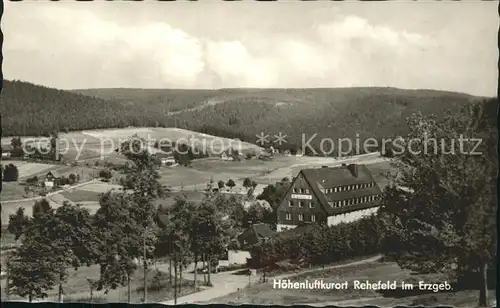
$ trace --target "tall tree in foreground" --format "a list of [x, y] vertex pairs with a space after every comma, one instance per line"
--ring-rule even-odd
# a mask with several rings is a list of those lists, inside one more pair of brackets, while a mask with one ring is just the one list
[[208, 275], [207, 284], [211, 284], [210, 277], [213, 263], [219, 260], [220, 255], [225, 252], [231, 244], [231, 240], [236, 238], [236, 232], [235, 223], [231, 217], [231, 209], [234, 204], [240, 201], [236, 198], [225, 198], [223, 195], [215, 193], [209, 188], [204, 198], [198, 207], [196, 212], [194, 232], [198, 235], [199, 239], [203, 244], [201, 250], [204, 257], [203, 260], [208, 261], [207, 272]]
[[[197, 212], [195, 211], [196, 205], [188, 201], [184, 198], [176, 198], [175, 203], [168, 207], [162, 207], [159, 216], [160, 225], [161, 229], [159, 233], [156, 253], [162, 255], [168, 254], [173, 263], [174, 271], [174, 303], [176, 303], [179, 289], [178, 276], [182, 277], [181, 272], [186, 260], [190, 255], [190, 249], [195, 247], [196, 244], [192, 242], [192, 227], [193, 215]], [[180, 282], [182, 285], [182, 278]]]
[[[393, 180], [394, 185], [385, 190], [384, 205], [378, 213], [381, 219], [382, 243], [385, 252], [393, 256], [401, 267], [421, 272], [447, 272], [455, 277], [465, 272], [474, 273], [480, 285], [479, 305], [483, 307], [487, 305], [487, 267], [496, 257], [496, 179], [498, 170], [496, 148], [496, 120], [494, 116], [498, 107], [498, 100], [488, 100], [479, 104], [472, 105], [460, 115], [447, 117], [440, 122], [433, 118], [416, 115], [409, 119], [410, 133], [403, 139], [401, 144], [412, 148], [397, 154], [393, 161], [400, 173]], [[477, 148], [478, 140], [483, 140]]]
[[[82, 207], [78, 204], [74, 205], [68, 202], [64, 202], [62, 206], [56, 209], [55, 216], [57, 226], [54, 230], [54, 240], [58, 240], [63, 241], [64, 245], [67, 249], [68, 253], [64, 269], [68, 267], [72, 267], [76, 270], [81, 266], [89, 266], [93, 264], [97, 261], [100, 254], [99, 246], [95, 240], [95, 235], [92, 218], [88, 210]], [[62, 283], [59, 283], [59, 300], [62, 301], [62, 296], [63, 292]], [[60, 276], [61, 282], [66, 272], [63, 271]]]
[[127, 177], [131, 184], [133, 192], [130, 197], [134, 205], [131, 209], [130, 212], [135, 221], [142, 227], [142, 241], [143, 245], [142, 254], [144, 274], [143, 286], [144, 288], [144, 294], [143, 301], [147, 303], [147, 282], [148, 260], [154, 256], [154, 242], [148, 241], [148, 237], [154, 236], [153, 230], [156, 214], [156, 208], [153, 202], [165, 195], [165, 191], [159, 181], [160, 176], [158, 172], [158, 166], [155, 158], [150, 154], [148, 141], [133, 135], [129, 140], [120, 145], [121, 152], [130, 162], [127, 172]]
[[124, 193], [118, 193], [108, 192], [101, 197], [100, 202], [100, 206], [95, 215], [93, 224], [96, 231], [96, 240], [100, 253], [99, 264], [101, 269], [100, 278], [98, 285], [98, 289], [103, 289], [107, 292], [121, 285], [127, 285], [129, 292], [128, 297], [130, 302], [130, 288], [131, 276], [135, 270], [134, 259], [142, 256], [142, 226], [136, 222], [131, 214], [132, 203], [128, 196]]
[[[22, 242], [16, 249], [9, 263], [9, 291], [22, 297], [28, 297], [30, 302], [36, 298], [44, 298], [48, 296], [47, 291], [51, 289], [58, 283], [62, 291], [62, 284], [65, 280], [67, 276], [67, 266], [71, 259], [73, 254], [64, 236], [59, 236], [60, 223], [49, 203], [44, 199], [35, 203], [33, 207], [33, 216], [25, 226], [22, 233]], [[60, 293], [59, 299], [61, 300], [62, 292]]]
[[29, 222], [29, 217], [25, 215], [25, 211], [23, 207], [19, 207], [16, 212], [16, 213], [10, 215], [9, 220], [8, 228], [7, 229], [9, 233], [14, 234], [16, 242], [17, 241], [18, 241], [28, 226]]

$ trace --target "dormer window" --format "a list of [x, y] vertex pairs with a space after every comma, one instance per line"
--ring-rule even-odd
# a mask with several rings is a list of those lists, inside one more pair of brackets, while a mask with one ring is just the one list
[[293, 193], [297, 193], [298, 191], [298, 189], [294, 187], [293, 189]]

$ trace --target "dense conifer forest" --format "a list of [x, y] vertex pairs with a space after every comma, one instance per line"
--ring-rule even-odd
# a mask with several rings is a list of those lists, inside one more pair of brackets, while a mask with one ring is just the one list
[[385, 137], [394, 137], [405, 133], [405, 118], [417, 112], [427, 115], [445, 116], [447, 112], [455, 113], [465, 105], [480, 98], [458, 93], [427, 90], [405, 90], [393, 88], [326, 88], [304, 89], [231, 89], [209, 90], [125, 89], [96, 89], [65, 91], [45, 87], [19, 81], [5, 81], [1, 102], [4, 136], [29, 135], [42, 135], [54, 131], [60, 132], [90, 129], [136, 126], [179, 127], [209, 134], [255, 142], [257, 134], [262, 132], [272, 135], [280, 132], [288, 137], [284, 147], [292, 147], [301, 144], [301, 140], [318, 134], [312, 143], [317, 146], [320, 138], [358, 138], [362, 140], [372, 137], [378, 139]]

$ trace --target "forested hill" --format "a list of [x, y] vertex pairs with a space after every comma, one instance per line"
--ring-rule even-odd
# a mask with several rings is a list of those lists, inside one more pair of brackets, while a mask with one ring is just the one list
[[209, 90], [123, 89], [99, 89], [63, 91], [16, 81], [5, 81], [1, 101], [4, 135], [38, 135], [43, 132], [133, 126], [174, 126], [230, 138], [236, 137], [252, 143], [256, 141], [255, 135], [264, 132], [272, 135], [279, 132], [287, 135], [288, 144], [300, 142], [302, 135], [311, 136], [316, 133], [323, 137], [338, 138], [353, 138], [358, 134], [361, 140], [368, 137], [380, 138], [397, 135], [405, 131], [405, 118], [415, 112], [444, 116], [447, 110], [457, 112], [461, 107], [478, 98], [464, 94], [426, 90], [405, 90], [393, 88], [343, 88], [313, 89], [231, 89]]
[[134, 105], [128, 105], [117, 102], [110, 101], [61, 90], [40, 86], [25, 82], [4, 80], [0, 101], [0, 109], [2, 113], [3, 136], [22, 135], [43, 135], [55, 131], [80, 130], [98, 128], [121, 127], [132, 125], [139, 125], [148, 123], [147, 119], [155, 117], [155, 113], [136, 108]]
[[426, 115], [433, 114], [441, 118], [448, 111], [455, 113], [463, 106], [479, 98], [459, 93], [428, 90], [406, 90], [394, 88], [317, 88], [313, 89], [241, 89], [193, 90], [93, 89], [79, 92], [130, 104], [147, 106], [160, 112], [168, 111], [167, 124], [215, 135], [241, 139], [250, 142], [256, 142], [256, 135], [262, 132], [271, 134], [269, 140], [273, 140], [273, 134], [281, 133], [287, 136], [287, 146], [300, 144], [303, 137], [307, 139], [318, 133], [317, 141], [322, 137], [337, 139], [342, 138], [356, 138], [357, 134], [361, 140], [371, 137], [377, 138], [390, 137], [404, 133], [406, 128], [405, 118], [416, 112], [421, 112]]

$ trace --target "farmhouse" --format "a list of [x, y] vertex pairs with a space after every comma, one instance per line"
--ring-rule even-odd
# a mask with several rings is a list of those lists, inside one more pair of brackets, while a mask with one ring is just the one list
[[220, 158], [223, 160], [229, 160], [227, 161], [233, 160], [237, 161], [242, 159], [240, 158], [245, 155], [241, 154], [243, 153], [239, 153], [236, 149], [229, 148], [220, 154]]
[[167, 153], [161, 152], [156, 152], [158, 153], [154, 154], [156, 157], [160, 159], [162, 165], [164, 165], [171, 166], [176, 164], [175, 158], [171, 155]]
[[43, 183], [46, 185], [44, 186], [49, 188], [58, 186], [60, 181], [61, 177], [56, 171], [49, 171], [46, 176], [45, 178], [45, 182]]
[[247, 248], [255, 244], [260, 243], [274, 237], [277, 233], [271, 229], [267, 224], [263, 223], [258, 223], [252, 225], [243, 232], [238, 236], [238, 241], [240, 245], [243, 249]]
[[291, 186], [279, 204], [277, 215], [277, 232], [290, 229], [305, 222], [335, 225], [344, 222], [351, 222], [376, 212], [379, 206], [381, 190], [375, 182], [368, 168], [364, 165], [352, 164], [329, 168], [325, 166], [321, 168], [301, 170], [292, 182]]

